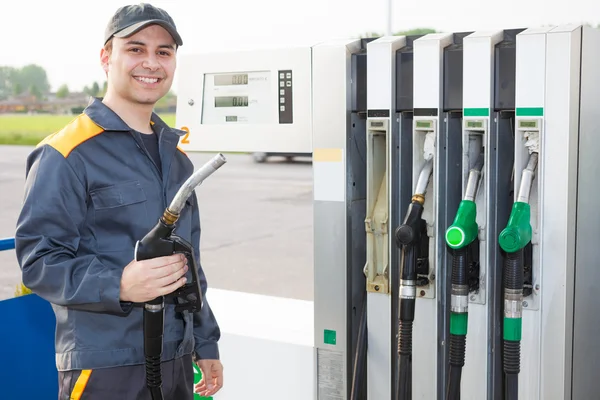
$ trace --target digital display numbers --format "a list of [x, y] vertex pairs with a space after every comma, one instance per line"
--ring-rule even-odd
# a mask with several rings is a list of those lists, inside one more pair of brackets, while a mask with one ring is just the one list
[[214, 99], [216, 108], [221, 107], [248, 107], [248, 96], [215, 96]]
[[537, 128], [537, 121], [519, 121], [519, 127], [522, 128]]
[[419, 128], [431, 129], [432, 126], [432, 122], [430, 121], [416, 121], [416, 127]]
[[214, 85], [217, 86], [240, 85], [248, 85], [248, 74], [227, 74], [225, 75], [214, 75]]
[[483, 121], [468, 121], [466, 122], [467, 128], [478, 129], [483, 129]]

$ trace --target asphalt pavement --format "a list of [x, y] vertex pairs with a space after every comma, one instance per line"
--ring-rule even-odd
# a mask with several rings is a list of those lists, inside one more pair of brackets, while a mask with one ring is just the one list
[[[255, 164], [250, 155], [226, 154], [228, 162], [196, 189], [198, 195], [202, 226], [201, 249], [201, 262], [211, 287], [222, 289], [306, 300], [313, 300], [313, 245], [312, 168], [310, 161], [303, 159], [288, 162], [282, 158], [274, 157], [264, 164]], [[33, 147], [17, 146], [0, 146], [0, 238], [13, 237], [24, 189], [26, 157]], [[13, 297], [15, 288], [20, 281], [20, 270], [13, 251], [0, 251], [0, 300]], [[213, 154], [189, 153], [191, 160], [198, 167], [211, 158]]]

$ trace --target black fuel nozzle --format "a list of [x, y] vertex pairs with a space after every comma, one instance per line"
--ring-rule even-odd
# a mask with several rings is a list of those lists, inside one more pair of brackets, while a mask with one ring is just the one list
[[135, 259], [139, 261], [181, 253], [186, 256], [192, 277], [191, 282], [187, 283], [172, 293], [149, 301], [144, 304], [143, 324], [144, 334], [144, 348], [146, 360], [146, 383], [153, 400], [163, 400], [161, 370], [161, 361], [163, 346], [164, 318], [164, 307], [165, 301], [172, 301], [175, 305], [175, 312], [195, 312], [200, 311], [202, 304], [202, 294], [197, 269], [197, 265], [193, 246], [182, 238], [174, 234], [178, 219], [187, 199], [193, 194], [193, 190], [227, 161], [222, 154], [217, 154], [189, 177], [175, 195], [171, 203], [154, 227], [140, 240], [136, 243], [135, 252]]
[[400, 249], [402, 246], [413, 245], [418, 245], [420, 237], [421, 219], [423, 208], [423, 203], [418, 196], [413, 196], [413, 199], [408, 208], [403, 224], [397, 227], [395, 233], [396, 244]]
[[[192, 276], [191, 283], [190, 281], [166, 296], [166, 300], [174, 303], [176, 312], [188, 311], [191, 312], [199, 312], [202, 306], [202, 297], [201, 288], [197, 271], [197, 264], [193, 247], [190, 243], [173, 233], [174, 229], [174, 224], [168, 224], [163, 216], [155, 226], [143, 239], [139, 241], [136, 247], [136, 260], [142, 260], [182, 253], [186, 258]], [[161, 297], [147, 302], [147, 304], [160, 304], [164, 301]]]
[[410, 400], [412, 396], [412, 330], [415, 314], [415, 305], [417, 278], [417, 251], [420, 247], [423, 205], [424, 199], [422, 195], [414, 195], [403, 222], [395, 231], [395, 237], [397, 246], [402, 249], [400, 265], [400, 314], [398, 324], [398, 337], [399, 375], [398, 379], [396, 399], [401, 400]]

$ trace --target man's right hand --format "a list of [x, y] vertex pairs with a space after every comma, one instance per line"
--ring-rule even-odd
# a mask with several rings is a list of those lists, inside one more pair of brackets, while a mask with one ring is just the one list
[[121, 280], [120, 291], [120, 300], [126, 302], [143, 303], [158, 297], [171, 293], [186, 283], [185, 275], [188, 270], [187, 261], [186, 257], [182, 253], [140, 261], [132, 261], [124, 268]]

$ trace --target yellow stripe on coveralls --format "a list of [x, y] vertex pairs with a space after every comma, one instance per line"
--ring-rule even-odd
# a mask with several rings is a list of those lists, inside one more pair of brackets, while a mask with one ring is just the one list
[[81, 397], [87, 385], [89, 378], [91, 374], [92, 370], [83, 370], [78, 378], [70, 397], [70, 400], [80, 400]]

